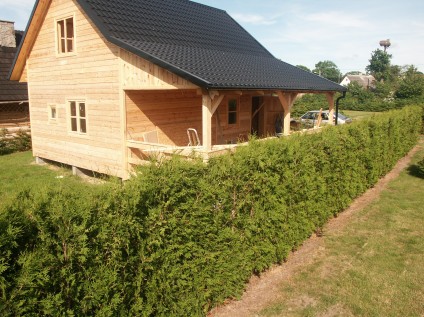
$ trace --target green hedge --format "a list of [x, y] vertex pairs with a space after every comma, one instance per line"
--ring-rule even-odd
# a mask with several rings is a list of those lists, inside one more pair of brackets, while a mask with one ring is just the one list
[[16, 152], [26, 151], [31, 149], [31, 138], [30, 134], [22, 130], [18, 130], [18, 131], [14, 137], [7, 137], [9, 133], [7, 129], [0, 129], [0, 156], [3, 155], [10, 154]]
[[[424, 104], [424, 98], [406, 99], [398, 99], [386, 100], [376, 97], [373, 93], [360, 88], [361, 92], [363, 94], [362, 98], [359, 98], [350, 91], [348, 91], [345, 98], [340, 100], [340, 110], [366, 111], [369, 112], [382, 112], [399, 109], [412, 104]], [[301, 116], [305, 113], [312, 110], [327, 109], [329, 108], [328, 102], [324, 94], [306, 94], [296, 100], [292, 109], [291, 115], [295, 118]], [[335, 99], [341, 96], [340, 94], [336, 94]]]
[[0, 316], [203, 316], [214, 306], [229, 298], [240, 296], [251, 274], [258, 274], [274, 263], [280, 263], [307, 238], [330, 218], [348, 206], [353, 199], [370, 187], [416, 144], [421, 122], [421, 107], [409, 107], [348, 125], [324, 128], [321, 133], [264, 141], [253, 140], [248, 146], [240, 147], [237, 152], [212, 159], [207, 165], [199, 161], [169, 160], [140, 168], [139, 174], [123, 186], [109, 185], [99, 194], [80, 190], [63, 188], [26, 191], [19, 194], [13, 204], [0, 211]]

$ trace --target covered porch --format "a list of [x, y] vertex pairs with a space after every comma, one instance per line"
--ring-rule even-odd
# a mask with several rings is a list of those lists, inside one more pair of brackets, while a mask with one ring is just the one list
[[[129, 170], [135, 165], [142, 164], [154, 158], [159, 158], [164, 156], [179, 155], [186, 157], [200, 157], [206, 161], [213, 156], [234, 150], [237, 146], [245, 144], [251, 135], [261, 138], [291, 135], [291, 111], [294, 103], [300, 92], [276, 90], [214, 90], [192, 89], [172, 89], [170, 90], [125, 90], [126, 135], [127, 161]], [[334, 92], [311, 92], [315, 93], [323, 93], [327, 96], [329, 112], [334, 112]]]

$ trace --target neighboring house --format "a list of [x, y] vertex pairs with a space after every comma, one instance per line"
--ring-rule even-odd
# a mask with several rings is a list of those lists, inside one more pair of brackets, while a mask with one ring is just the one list
[[29, 125], [29, 119], [28, 94], [26, 83], [18, 83], [13, 81], [9, 81], [8, 76], [15, 57], [21, 36], [20, 32], [14, 30], [14, 23], [12, 22], [0, 20], [0, 128], [6, 128]]
[[360, 86], [366, 89], [370, 89], [375, 88], [375, 82], [376, 82], [375, 78], [371, 75], [348, 75], [343, 78], [343, 79], [340, 84], [341, 85], [347, 87], [349, 84], [353, 82], [357, 82]]
[[[247, 139], [249, 134], [254, 133], [261, 137], [275, 135], [275, 120], [284, 112], [284, 134], [289, 134], [290, 110], [298, 93], [325, 93], [333, 112], [334, 92], [345, 91], [344, 87], [276, 59], [224, 11], [186, 0], [37, 0], [10, 77], [14, 80], [29, 81], [31, 124], [34, 156], [71, 165], [76, 169], [86, 169], [127, 178], [132, 166], [139, 163], [148, 156], [164, 153], [189, 154], [196, 149], [205, 159], [228, 144]], [[196, 132], [201, 144], [197, 143]]]

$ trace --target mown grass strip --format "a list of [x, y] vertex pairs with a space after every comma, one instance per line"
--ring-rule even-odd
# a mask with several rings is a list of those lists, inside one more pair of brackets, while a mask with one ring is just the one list
[[283, 299], [261, 311], [259, 315], [264, 317], [279, 316], [424, 316], [424, 267], [422, 263], [424, 251], [424, 180], [416, 173], [415, 164], [424, 157], [424, 150], [420, 150], [415, 156], [409, 169], [404, 171], [396, 180], [392, 181], [377, 201], [352, 217], [352, 223], [339, 232], [325, 232], [324, 237], [325, 252], [293, 278], [282, 285], [281, 295]]
[[77, 177], [73, 176], [70, 170], [63, 167], [56, 167], [52, 165], [45, 165], [41, 166], [36, 164], [31, 151], [27, 151], [0, 156], [0, 206], [5, 205], [20, 192], [25, 189], [30, 188], [37, 190], [41, 188], [49, 186], [54, 187], [69, 187], [90, 188], [94, 189], [95, 187]]

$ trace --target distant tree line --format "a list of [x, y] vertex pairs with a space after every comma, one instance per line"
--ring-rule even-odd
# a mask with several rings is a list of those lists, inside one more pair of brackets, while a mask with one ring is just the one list
[[[411, 103], [424, 104], [424, 74], [417, 69], [414, 65], [407, 65], [401, 66], [392, 64], [392, 55], [378, 48], [372, 52], [369, 64], [366, 68], [366, 73], [374, 77], [375, 81], [371, 87], [363, 87], [354, 81], [347, 86], [348, 90], [345, 101], [344, 99], [342, 103], [342, 108], [348, 110], [373, 111], [382, 111], [399, 108]], [[301, 69], [312, 72], [332, 81], [339, 83], [347, 75], [358, 75], [362, 73], [358, 71], [352, 71], [343, 75], [335, 63], [331, 61], [326, 60], [318, 62], [315, 66], [315, 69], [311, 70], [302, 65], [296, 65]], [[299, 115], [302, 111], [329, 107], [325, 96], [316, 95], [300, 98], [295, 105], [295, 115]], [[296, 113], [296, 106], [298, 110]]]

